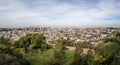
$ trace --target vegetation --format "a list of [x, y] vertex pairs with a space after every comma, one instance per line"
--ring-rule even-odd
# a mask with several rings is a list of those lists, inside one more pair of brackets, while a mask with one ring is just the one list
[[30, 64], [22, 55], [22, 54], [14, 52], [14, 49], [12, 49], [11, 44], [9, 39], [6, 39], [2, 37], [0, 39], [0, 65], [30, 65]]
[[[120, 65], [120, 33], [117, 33], [114, 37], [110, 38], [107, 38], [100, 42], [97, 46], [92, 45], [88, 44], [91, 42], [86, 42], [75, 44], [74, 45], [74, 41], [68, 40], [59, 40], [53, 41], [53, 44], [55, 44], [55, 48], [52, 48], [50, 45], [46, 44], [46, 40], [44, 36], [41, 34], [27, 34], [27, 35], [20, 38], [20, 40], [16, 41], [13, 43], [8, 39], [1, 37], [0, 40], [0, 65]], [[70, 51], [65, 47], [68, 46], [76, 47], [76, 50], [74, 52]], [[83, 49], [87, 49], [86, 53], [84, 52], [85, 50]]]
[[54, 56], [54, 61], [53, 65], [63, 65], [65, 58], [65, 50], [66, 50], [65, 46], [62, 42], [58, 40], [59, 41], [55, 41], [56, 47], [55, 45]]
[[75, 53], [74, 62], [73, 61], [72, 65], [120, 65], [120, 33], [118, 33], [114, 36], [116, 37], [104, 39], [104, 42], [99, 43], [96, 47], [90, 48], [89, 49], [88, 53], [87, 54], [83, 54], [84, 43], [78, 44], [76, 45], [76, 49]]
[[46, 44], [46, 42], [45, 37], [41, 34], [27, 34], [27, 35], [20, 38], [20, 40], [19, 40], [14, 43], [14, 47], [16, 48], [23, 49], [22, 53], [23, 52], [30, 52], [34, 50], [39, 50], [43, 51], [49, 49], [50, 47], [50, 46]]

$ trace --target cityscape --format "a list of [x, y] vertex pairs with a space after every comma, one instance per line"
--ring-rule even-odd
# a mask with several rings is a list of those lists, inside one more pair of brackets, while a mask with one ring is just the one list
[[0, 0], [0, 65], [120, 65], [120, 0]]
[[8, 38], [12, 41], [16, 41], [20, 39], [21, 37], [27, 35], [25, 34], [34, 33], [42, 34], [44, 35], [46, 39], [46, 43], [50, 44], [51, 42], [52, 44], [52, 41], [56, 40], [60, 40], [64, 39], [62, 40], [66, 39], [65, 40], [69, 39], [75, 41], [77, 44], [77, 42], [92, 41], [91, 43], [93, 43], [97, 44], [97, 42], [98, 42], [105, 38], [109, 38], [113, 37], [113, 36], [115, 33], [120, 31], [120, 28], [73, 28], [75, 27], [67, 28], [58, 28], [42, 27], [27, 27], [25, 28], [4, 28], [2, 29], [1, 27], [0, 32], [0, 37], [3, 37]]

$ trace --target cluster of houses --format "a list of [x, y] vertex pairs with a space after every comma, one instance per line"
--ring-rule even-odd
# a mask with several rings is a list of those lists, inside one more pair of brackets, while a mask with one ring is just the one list
[[27, 28], [23, 28], [19, 29], [15, 28], [11, 30], [7, 29], [8, 30], [0, 30], [0, 37], [3, 37], [8, 38], [12, 41], [15, 41], [20, 39], [20, 37], [24, 36], [29, 33], [34, 33], [43, 34], [46, 38], [46, 43], [50, 44], [51, 42], [52, 44], [52, 41], [61, 39], [66, 40], [74, 40], [77, 44], [77, 42], [92, 41], [91, 44], [94, 44], [99, 41], [106, 37], [113, 37], [114, 34], [118, 31], [120, 31], [120, 28], [73, 28], [75, 27], [67, 28], [58, 28], [42, 27], [25, 27]]

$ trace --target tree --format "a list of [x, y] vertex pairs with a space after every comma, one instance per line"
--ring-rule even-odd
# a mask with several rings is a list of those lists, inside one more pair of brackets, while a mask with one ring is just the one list
[[44, 36], [41, 34], [27, 34], [27, 35], [20, 38], [20, 40], [16, 41], [14, 44], [15, 47], [18, 48], [22, 48], [26, 51], [24, 52], [28, 52], [32, 50], [36, 50], [39, 49], [44, 50], [49, 49], [47, 47], [49, 46], [46, 44], [46, 40]]
[[72, 65], [87, 65], [86, 62], [86, 61], [83, 55], [83, 45], [82, 44], [78, 44], [77, 43], [75, 52], [74, 63], [73, 61]]
[[29, 65], [28, 59], [27, 61], [20, 53], [16, 53], [11, 47], [12, 46], [9, 39], [4, 38], [0, 38], [0, 65]]
[[55, 49], [54, 50], [54, 64], [52, 65], [64, 65], [62, 64], [66, 62], [64, 61], [65, 59], [65, 49], [66, 51], [65, 45], [61, 42], [63, 41], [58, 40], [54, 42], [56, 45]]
[[62, 40], [62, 43], [67, 46], [74, 46], [75, 45], [73, 40], [68, 40], [70, 39], [66, 40]]
[[104, 39], [104, 41], [102, 45], [100, 44], [96, 46], [95, 51], [96, 52], [94, 62], [95, 60], [95, 64], [99, 65], [103, 64], [101, 65], [115, 65], [113, 64], [118, 65], [120, 64], [119, 61], [120, 63], [120, 47], [119, 42], [120, 44], [119, 40], [120, 38], [119, 37], [119, 33], [118, 33], [114, 36], [116, 37], [108, 38]]

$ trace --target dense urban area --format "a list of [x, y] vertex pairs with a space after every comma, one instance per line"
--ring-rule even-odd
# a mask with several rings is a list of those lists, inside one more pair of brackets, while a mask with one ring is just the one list
[[108, 38], [113, 37], [113, 36], [116, 32], [120, 31], [120, 29], [118, 28], [73, 28], [75, 27], [71, 28], [58, 28], [42, 27], [29, 27], [25, 28], [4, 28], [2, 29], [1, 27], [0, 32], [0, 37], [3, 37], [8, 38], [12, 41], [15, 41], [20, 39], [20, 37], [27, 35], [25, 34], [34, 33], [42, 34], [44, 35], [46, 39], [46, 43], [52, 43], [52, 41], [57, 40], [62, 40], [60, 39], [67, 40], [67, 39], [74, 40], [77, 44], [77, 42], [92, 41], [92, 44], [96, 43], [94, 44], [98, 43], [97, 42], [102, 40], [103, 38], [108, 37]]
[[28, 27], [24, 28], [0, 28], [0, 65], [120, 65], [120, 28], [79, 28], [73, 27], [69, 28], [58, 28], [52, 27], [54, 28], [48, 27]]

